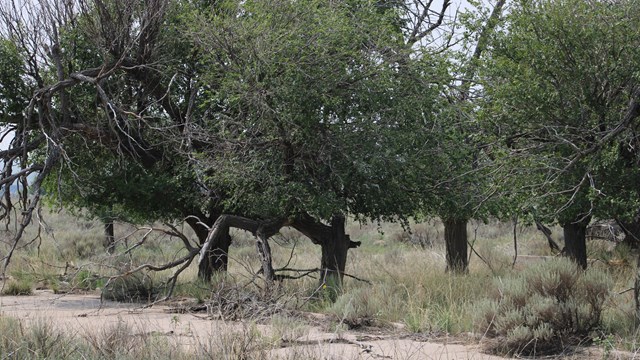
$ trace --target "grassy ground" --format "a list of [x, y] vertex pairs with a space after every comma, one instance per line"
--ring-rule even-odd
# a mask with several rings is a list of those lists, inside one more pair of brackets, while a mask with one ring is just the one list
[[[260, 298], [261, 303], [244, 303], [246, 313], [238, 313], [243, 306], [228, 306], [236, 311], [228, 316], [253, 316], [253, 322], [269, 322], [282, 333], [280, 339], [293, 338], [307, 326], [299, 318], [287, 315], [292, 311], [328, 313], [334, 320], [331, 330], [372, 326], [391, 329], [400, 326], [407, 332], [432, 336], [440, 334], [458, 335], [473, 332], [482, 301], [492, 295], [505, 278], [543, 260], [535, 256], [551, 256], [544, 237], [532, 227], [516, 227], [519, 258], [514, 267], [513, 225], [504, 223], [471, 223], [468, 228], [473, 248], [468, 275], [445, 274], [443, 227], [438, 221], [412, 225], [410, 233], [393, 224], [348, 224], [348, 232], [354, 241], [362, 241], [362, 246], [349, 252], [347, 272], [365, 281], [347, 277], [342, 294], [333, 303], [317, 295], [317, 279], [310, 277], [285, 281], [267, 294], [257, 273], [259, 261], [252, 238], [244, 232], [234, 232], [228, 275], [214, 280], [213, 286], [196, 281], [197, 266], [193, 263], [180, 277], [175, 296], [190, 296], [201, 302], [228, 300], [233, 297]], [[186, 254], [181, 242], [164, 234], [121, 224], [116, 224], [117, 250], [115, 255], [106, 254], [102, 245], [103, 234], [101, 223], [74, 218], [64, 213], [46, 213], [40, 233], [31, 228], [12, 261], [4, 293], [27, 293], [34, 288], [48, 288], [58, 292], [73, 291], [95, 291], [103, 288], [109, 277], [145, 263], [158, 264], [172, 261]], [[640, 348], [640, 337], [635, 329], [632, 291], [626, 291], [633, 286], [635, 253], [603, 241], [590, 241], [588, 251], [591, 265], [608, 273], [613, 280], [612, 295], [607, 301], [601, 326], [595, 335], [596, 345], [608, 350], [617, 349], [635, 352]], [[309, 269], [319, 266], [320, 249], [293, 231], [285, 231], [271, 242], [275, 267]], [[150, 291], [147, 296], [161, 295], [166, 289], [162, 286], [172, 271], [142, 274], [133, 281], [143, 282]], [[71, 341], [80, 341], [75, 348], [87, 349], [88, 354], [102, 354], [106, 339], [70, 339], [58, 334], [52, 335], [59, 345]], [[171, 344], [157, 344], [158, 339], [149, 338], [142, 344], [132, 344], [131, 348], [142, 349], [147, 346], [171, 349]], [[0, 254], [6, 253], [12, 232], [10, 228], [0, 234]], [[205, 344], [197, 351], [212, 352], [220, 350], [220, 344]], [[17, 326], [9, 319], [0, 317], [0, 327]], [[32, 340], [3, 339], [3, 346]], [[560, 229], [555, 228], [554, 236], [561, 245]], [[237, 344], [237, 339], [230, 343], [241, 348], [254, 344]], [[170, 358], [180, 358], [181, 354], [174, 354]], [[117, 334], [126, 329], [113, 329]]]

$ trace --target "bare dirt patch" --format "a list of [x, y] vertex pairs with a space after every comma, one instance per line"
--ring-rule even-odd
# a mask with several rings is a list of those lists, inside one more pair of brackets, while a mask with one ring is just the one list
[[[246, 329], [247, 324], [243, 322], [228, 322], [217, 320], [211, 320], [204, 313], [175, 313], [176, 301], [169, 306], [160, 304], [146, 309], [141, 304], [127, 304], [101, 300], [99, 295], [55, 294], [50, 291], [37, 291], [31, 296], [0, 296], [0, 315], [18, 318], [27, 325], [35, 321], [47, 320], [59, 328], [77, 334], [97, 333], [120, 322], [125, 322], [141, 334], [153, 334], [167, 336], [177, 344], [189, 348], [205, 343], [211, 338], [232, 331], [240, 333]], [[282, 341], [269, 352], [270, 358], [289, 358], [293, 349], [299, 354], [308, 354], [312, 358], [335, 359], [502, 359], [502, 358], [481, 353], [478, 346], [465, 343], [453, 338], [444, 338], [434, 339], [413, 337], [402, 334], [382, 332], [358, 331], [327, 332], [320, 326], [311, 326], [306, 335], [287, 341]], [[272, 330], [269, 325], [253, 325], [260, 333], [268, 338]]]

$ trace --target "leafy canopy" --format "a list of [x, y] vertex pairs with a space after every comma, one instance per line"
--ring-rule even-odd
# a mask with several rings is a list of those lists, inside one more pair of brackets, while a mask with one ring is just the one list
[[487, 80], [485, 87], [487, 98], [485, 113], [488, 127], [506, 146], [505, 160], [510, 173], [508, 186], [526, 190], [525, 206], [541, 218], [556, 219], [562, 224], [584, 216], [615, 217], [638, 209], [638, 121], [634, 117], [625, 123], [625, 115], [640, 79], [640, 19], [636, 10], [639, 2], [632, 0], [618, 2], [565, 0], [561, 1], [535, 0], [521, 0], [512, 5], [505, 30], [496, 36], [491, 55], [485, 67]]
[[420, 174], [417, 159], [430, 146], [433, 134], [425, 130], [432, 123], [438, 94], [437, 82], [443, 67], [440, 59], [428, 56], [414, 57], [402, 41], [402, 35], [398, 32], [393, 11], [386, 12], [367, 1], [331, 2], [313, 0], [297, 1], [225, 1], [224, 11], [199, 16], [191, 33], [202, 54], [203, 80], [211, 88], [204, 106], [210, 117], [193, 131], [194, 140], [211, 145], [194, 151], [195, 162], [206, 172], [206, 183], [211, 189], [224, 188], [229, 190], [224, 204], [231, 210], [261, 216], [278, 216], [309, 212], [326, 219], [337, 213], [348, 213], [363, 218], [376, 219], [412, 215], [419, 203], [415, 196]]

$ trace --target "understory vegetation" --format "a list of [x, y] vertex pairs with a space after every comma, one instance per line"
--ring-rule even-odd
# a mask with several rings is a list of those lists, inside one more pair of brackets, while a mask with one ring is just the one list
[[[195, 351], [210, 358], [241, 358], [240, 353], [249, 354], [247, 358], [260, 358], [277, 347], [275, 343], [293, 343], [307, 333], [312, 324], [299, 314], [320, 313], [330, 319], [325, 330], [338, 333], [351, 330], [366, 331], [372, 328], [400, 334], [412, 334], [434, 338], [472, 334], [488, 351], [508, 355], [541, 356], [545, 354], [570, 352], [573, 346], [590, 344], [634, 352], [640, 349], [640, 338], [635, 330], [633, 297], [634, 251], [609, 241], [596, 239], [589, 241], [590, 268], [585, 273], [570, 261], [552, 254], [542, 234], [533, 227], [517, 227], [519, 257], [513, 267], [513, 224], [496, 222], [474, 223], [469, 226], [474, 251], [470, 259], [470, 274], [445, 273], [444, 243], [436, 240], [429, 246], [417, 245], [410, 237], [441, 239], [443, 225], [438, 221], [412, 225], [409, 230], [390, 223], [361, 225], [351, 221], [347, 227], [355, 240], [363, 241], [362, 247], [355, 251], [347, 273], [359, 275], [357, 279], [346, 276], [344, 289], [334, 301], [324, 294], [314, 273], [297, 279], [285, 279], [269, 290], [258, 273], [261, 261], [255, 250], [255, 238], [244, 232], [234, 232], [228, 273], [216, 277], [210, 285], [197, 280], [197, 265], [188, 268], [177, 283], [174, 296], [192, 298], [191, 309], [201, 309], [212, 319], [270, 325], [276, 334], [231, 334], [231, 339], [186, 350], [162, 337], [134, 337], [123, 343], [109, 338], [133, 330], [127, 327], [110, 329], [91, 337], [75, 337], [44, 322], [24, 326], [5, 316], [1, 318], [3, 327], [17, 326], [24, 336], [14, 337], [16, 332], [2, 331], [2, 352], [27, 351], [41, 359], [55, 351], [56, 358], [77, 358], [79, 353], [92, 358], [135, 358], [137, 351], [151, 351], [151, 358], [179, 358]], [[63, 213], [46, 214], [51, 231], [28, 246], [15, 261], [5, 285], [4, 294], [15, 294], [12, 283], [28, 289], [48, 289], [57, 293], [86, 292], [102, 295], [103, 299], [148, 303], [162, 298], [167, 290], [166, 281], [173, 273], [154, 272], [120, 276], [127, 271], [153, 260], [171, 261], [185, 251], [163, 233], [149, 237], [145, 243], [128, 252], [146, 232], [124, 224], [116, 224], [117, 246], [114, 255], [106, 254], [100, 246], [103, 237], [101, 224], [71, 217]], [[313, 266], [318, 248], [292, 231], [283, 231], [273, 243], [274, 266], [300, 270]], [[96, 250], [89, 254], [75, 250], [81, 243]], [[50, 331], [45, 342], [34, 338], [39, 332]], [[555, 239], [562, 244], [558, 229], [553, 229]], [[315, 358], [316, 354], [310, 352], [300, 358]], [[234, 355], [218, 357], [220, 350]], [[130, 354], [122, 346], [136, 350]]]
[[[481, 342], [490, 353], [519, 356], [565, 354], [588, 344], [637, 352], [640, 321], [640, 30], [640, 0], [492, 0], [488, 1], [354, 0], [18, 0], [0, 2], [0, 222], [1, 296], [27, 296], [38, 291], [100, 294], [102, 300], [141, 303], [148, 307], [182, 296], [193, 300], [183, 311], [205, 312], [208, 319], [248, 323], [243, 335], [198, 347], [204, 357], [258, 358], [299, 338], [306, 328], [302, 314], [320, 313], [335, 334], [372, 327], [411, 336], [463, 336]], [[23, 339], [8, 338], [7, 352], [16, 356], [117, 358], [145, 348], [148, 343], [111, 342], [112, 332], [93, 338], [64, 334], [42, 324], [14, 325], [9, 319], [6, 326], [19, 326]], [[267, 324], [279, 334], [262, 346], [263, 333], [254, 328]], [[604, 236], [591, 230], [603, 224]]]

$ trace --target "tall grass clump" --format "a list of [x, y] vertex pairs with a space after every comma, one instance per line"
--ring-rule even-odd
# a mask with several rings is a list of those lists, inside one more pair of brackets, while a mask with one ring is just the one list
[[492, 339], [486, 343], [488, 350], [502, 355], [535, 356], [562, 352], [571, 346], [589, 342], [591, 333], [600, 327], [605, 303], [610, 295], [612, 280], [606, 272], [595, 268], [583, 271], [568, 259], [560, 258], [533, 266], [521, 273], [508, 278], [499, 283], [493, 298], [481, 304], [476, 323], [476, 331]]
[[52, 323], [43, 319], [38, 319], [28, 327], [23, 326], [19, 320], [10, 317], [0, 316], [0, 354], [2, 359], [65, 359], [70, 358], [75, 349], [71, 346], [72, 338], [52, 325]]
[[198, 344], [196, 351], [195, 358], [229, 360], [244, 359], [248, 360], [259, 359], [266, 359], [268, 347], [267, 344], [254, 323], [244, 323], [241, 330], [236, 330], [226, 325], [224, 325], [217, 329], [217, 336], [211, 336]]
[[3, 291], [2, 289], [2, 294], [5, 295], [21, 296], [26, 295], [32, 295], [33, 293], [32, 284], [25, 280], [12, 280], [5, 284]]

